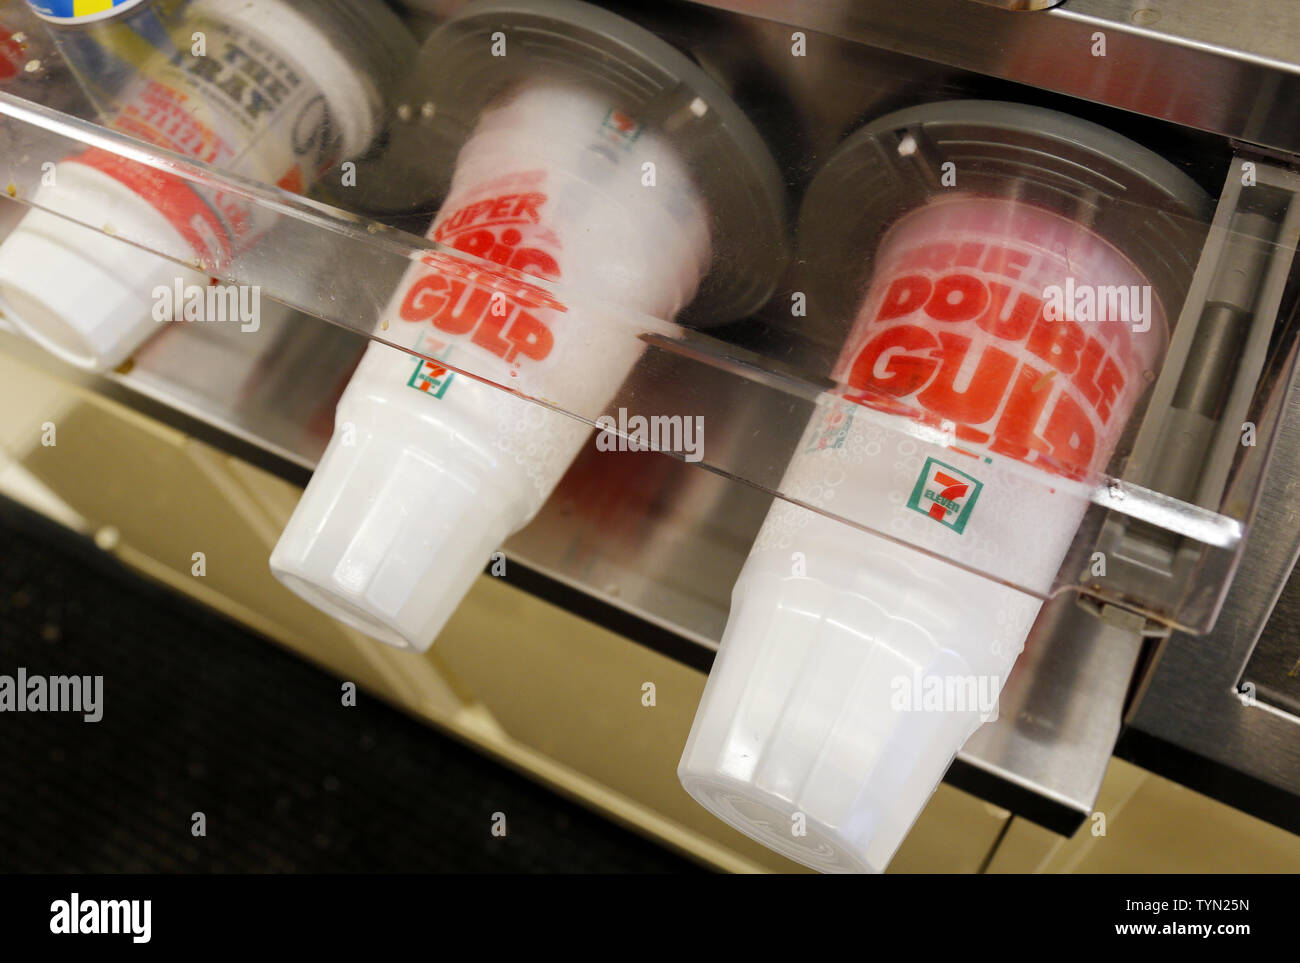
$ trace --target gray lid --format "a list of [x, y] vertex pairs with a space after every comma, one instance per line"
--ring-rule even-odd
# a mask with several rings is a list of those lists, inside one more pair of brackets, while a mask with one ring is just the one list
[[[722, 88], [683, 54], [637, 24], [578, 0], [481, 0], [440, 26], [426, 41], [406, 93], [412, 119], [396, 127], [390, 155], [406, 157], [405, 164], [418, 166], [419, 198], [408, 195], [407, 204], [444, 196], [459, 152], [484, 109], [499, 94], [526, 77], [547, 76], [569, 79], [608, 93], [616, 107], [658, 131], [686, 161], [710, 210], [713, 262], [692, 303], [678, 319], [687, 323], [708, 324], [728, 321], [753, 312], [769, 298], [787, 259], [784, 185], [773, 158], [757, 131]], [[492, 33], [507, 33], [508, 56], [492, 56]], [[690, 109], [699, 100], [707, 110]]]
[[[870, 277], [871, 261], [878, 240], [895, 220], [934, 197], [953, 192], [1014, 199], [1056, 211], [1093, 230], [1125, 253], [1152, 283], [1172, 324], [1177, 317], [1195, 266], [1212, 209], [1211, 199], [1196, 183], [1160, 156], [1106, 128], [1055, 111], [1015, 103], [965, 100], [931, 103], [878, 118], [846, 139], [818, 174], [805, 197], [799, 217], [799, 255], [819, 310], [838, 323], [850, 324]], [[956, 164], [956, 188], [941, 186], [942, 164]]]

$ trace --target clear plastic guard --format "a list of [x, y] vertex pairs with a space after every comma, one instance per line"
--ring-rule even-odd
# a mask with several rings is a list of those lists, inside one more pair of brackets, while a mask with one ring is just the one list
[[[1276, 321], [1294, 309], [1294, 284], [1287, 288], [1298, 208], [1278, 186], [1274, 240], [1240, 232], [1237, 222], [1188, 217], [1185, 230], [1223, 248], [1246, 239], [1269, 268], [1278, 304], [1249, 355], [1257, 371], [1228, 395], [1246, 403], [1235, 449], [1207, 448], [1204, 456], [1223, 462], [1219, 485], [1176, 496], [1133, 480], [1125, 470], [1137, 443], [1160, 435], [1154, 387], [1139, 402], [1106, 470], [1043, 470], [959, 435], [958, 426], [900, 405], [897, 396], [832, 377], [834, 357], [855, 319], [805, 298], [806, 266], [795, 260], [764, 305], [741, 318], [685, 313], [690, 326], [619, 305], [615, 300], [418, 236], [439, 206], [427, 183], [415, 186], [402, 203], [342, 187], [350, 176], [378, 178], [388, 155], [442, 107], [397, 96], [385, 121], [389, 134], [356, 165], [326, 171], [318, 183], [329, 204], [169, 151], [104, 126], [104, 99], [63, 68], [53, 30], [33, 21], [20, 3], [0, 4], [0, 23], [22, 18], [23, 41], [10, 82], [0, 81], [0, 178], [9, 199], [53, 213], [91, 238], [112, 237], [225, 283], [258, 288], [263, 296], [603, 430], [612, 447], [650, 447], [1043, 599], [1071, 591], [1142, 613], [1154, 622], [1200, 633], [1212, 625], [1239, 558], [1278, 420], [1284, 413], [1292, 382], [1296, 331]], [[808, 444], [809, 425], [834, 424], [848, 410], [883, 448], [952, 452], [952, 463], [986, 465], [1027, 492], [1082, 520], [1054, 578], [1035, 579], [1010, 566], [960, 560], [831, 499], [819, 498], [788, 473], [793, 455]], [[414, 264], [453, 283], [508, 297], [513, 307], [562, 312], [635, 361], [637, 375], [606, 399], [585, 390], [583, 365], [546, 379], [544, 390], [523, 391], [513, 375], [468, 354], [435, 357], [410, 338], [411, 324], [393, 315], [394, 292]], [[182, 181], [213, 206], [233, 200], [257, 212], [260, 233], [250, 246], [232, 245], [218, 256], [200, 255], [181, 238], [137, 233], [104, 213], [61, 205], [50, 168], [88, 150], [107, 152], [126, 169]], [[819, 163], [831, 157], [835, 144], [807, 148]], [[1141, 206], [1119, 200], [1132, 220], [1148, 216]], [[770, 249], [757, 262], [781, 263], [784, 252]], [[664, 427], [650, 442], [637, 424]], [[716, 249], [702, 289], [726, 252]], [[1243, 363], [1205, 377], [1231, 378]], [[1167, 305], [1171, 326], [1179, 317], [1179, 304]], [[784, 157], [785, 180], [798, 183]], [[710, 160], [692, 156], [693, 171]], [[321, 385], [323, 396], [341, 386]], [[1166, 209], [1149, 217], [1175, 217]]]

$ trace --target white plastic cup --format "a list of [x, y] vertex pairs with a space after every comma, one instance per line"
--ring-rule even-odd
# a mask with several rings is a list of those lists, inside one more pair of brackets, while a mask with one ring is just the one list
[[[275, 576], [314, 606], [384, 642], [424, 651], [503, 541], [534, 517], [592, 431], [576, 419], [377, 342], [370, 345], [338, 405], [334, 437], [270, 558]], [[428, 237], [459, 250], [630, 310], [670, 319], [691, 300], [711, 258], [708, 211], [683, 163], [663, 140], [595, 92], [553, 81], [536, 81], [510, 92], [487, 109], [458, 158], [452, 186]], [[383, 338], [534, 397], [557, 399], [573, 410], [597, 410], [608, 402], [639, 356], [642, 342], [625, 326], [588, 313], [504, 272], [470, 269], [459, 259], [434, 256], [409, 268], [375, 331]]]
[[[837, 380], [850, 386], [849, 398], [832, 400], [806, 430], [781, 486], [791, 497], [935, 553], [930, 555], [783, 500], [775, 500], [733, 591], [731, 614], [679, 767], [681, 783], [696, 800], [737, 829], [801, 863], [823, 871], [883, 871], [964, 741], [996, 711], [996, 698], [1040, 609], [1040, 598], [1003, 583], [1048, 593], [1088, 502], [1051, 484], [1054, 478], [1080, 479], [1106, 465], [1127, 419], [1164, 353], [1168, 337], [1165, 315], [1148, 282], [1119, 250], [1087, 229], [1048, 211], [1007, 200], [962, 197], [934, 201], [904, 217], [882, 238], [869, 290], [836, 369]], [[1055, 307], [1086, 308], [1086, 291], [1122, 288], [1137, 300], [1128, 320], [1046, 320]]]
[[[221, 191], [198, 193], [185, 180], [92, 148], [55, 165], [53, 183], [41, 186], [32, 199], [34, 206], [0, 247], [0, 311], [28, 336], [67, 362], [93, 370], [108, 370], [120, 364], [159, 327], [153, 308], [157, 290], [208, 284], [208, 274], [250, 246], [274, 223], [274, 215], [241, 197]], [[280, 0], [251, 0], [239, 3], [200, 0], [185, 11], [186, 25], [204, 33], [206, 54], [175, 59], [167, 49], [151, 54], [116, 103], [108, 124], [126, 133], [228, 171], [301, 192], [341, 158], [362, 152], [377, 127], [375, 92], [316, 23]], [[188, 256], [196, 267], [185, 267], [141, 247]]]

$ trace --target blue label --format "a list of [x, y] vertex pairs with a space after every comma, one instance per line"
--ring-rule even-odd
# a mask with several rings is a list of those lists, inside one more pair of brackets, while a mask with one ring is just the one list
[[87, 23], [113, 16], [141, 3], [145, 0], [27, 0], [29, 5], [37, 15], [47, 20], [60, 23]]

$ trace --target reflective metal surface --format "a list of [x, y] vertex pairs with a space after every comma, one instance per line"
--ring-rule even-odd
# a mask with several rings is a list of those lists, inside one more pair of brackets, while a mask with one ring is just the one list
[[986, 798], [998, 798], [1009, 809], [1064, 834], [1071, 834], [1091, 812], [1121, 727], [1124, 702], [1141, 649], [1141, 622], [1135, 615], [1107, 620], [1082, 611], [1074, 598], [1065, 595], [1045, 606], [1001, 695], [998, 720], [979, 729], [961, 751], [947, 780]]
[[[1300, 638], [1300, 606], [1295, 605], [1295, 585], [1288, 605], [1275, 607], [1294, 570], [1300, 547], [1300, 507], [1300, 372], [1293, 368], [1289, 378], [1273, 387], [1275, 401], [1288, 396], [1287, 405], [1274, 404], [1280, 438], [1263, 478], [1264, 495], [1247, 538], [1244, 555], [1213, 633], [1199, 638], [1176, 632], [1164, 642], [1143, 675], [1117, 751], [1133, 762], [1293, 831], [1300, 832], [1300, 720], [1294, 712], [1296, 638]], [[1254, 479], [1238, 479], [1236, 485], [1249, 485]]]
[[1043, 10], [1061, 4], [1064, 0], [972, 0], [985, 4], [1010, 10], [1031, 12]]
[[[1258, 468], [1240, 464], [1250, 455], [1271, 450], [1272, 437], [1243, 446], [1243, 430], [1250, 420], [1277, 327], [1300, 237], [1300, 177], [1284, 167], [1242, 154], [1230, 168], [1213, 222], [1174, 331], [1168, 354], [1151, 394], [1147, 413], [1124, 467], [1124, 479], [1195, 504], [1221, 506], [1234, 465], [1239, 468], [1236, 505], [1250, 505], [1256, 498], [1240, 487], [1247, 470], [1258, 478]], [[1106, 572], [1087, 589], [1114, 601], [1179, 597], [1195, 585], [1209, 593], [1208, 580], [1196, 580], [1191, 573], [1223, 564], [1204, 547], [1142, 521], [1114, 515], [1106, 520], [1097, 547], [1109, 563]], [[1213, 613], [1230, 579], [1224, 577], [1217, 586], [1218, 597], [1202, 599], [1201, 607]], [[1275, 351], [1274, 363], [1286, 359]]]
[[871, 46], [1086, 99], [1279, 150], [1300, 151], [1300, 4], [1285, 0], [1244, 4], [1205, 0], [1077, 0], [1030, 15], [963, 0], [697, 0], [704, 4], [857, 41]]

